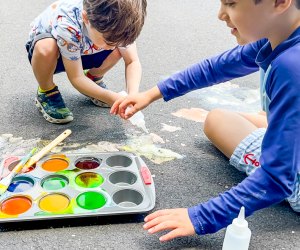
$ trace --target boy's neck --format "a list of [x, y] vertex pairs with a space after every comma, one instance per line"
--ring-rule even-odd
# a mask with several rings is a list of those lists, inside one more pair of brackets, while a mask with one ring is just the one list
[[291, 8], [291, 9], [282, 15], [277, 20], [273, 25], [274, 29], [270, 31], [270, 35], [268, 38], [271, 44], [273, 50], [280, 44], [284, 41], [299, 27], [300, 27], [300, 10], [299, 10], [295, 8]]

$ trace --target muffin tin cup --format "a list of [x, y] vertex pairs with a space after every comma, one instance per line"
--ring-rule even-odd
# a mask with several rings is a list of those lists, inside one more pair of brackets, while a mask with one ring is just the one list
[[[113, 152], [111, 153], [73, 154], [59, 155], [52, 155], [45, 157], [36, 163], [36, 167], [28, 173], [20, 174], [15, 177], [9, 189], [0, 198], [0, 223], [20, 221], [40, 220], [58, 218], [65, 218], [93, 216], [104, 216], [118, 214], [122, 214], [143, 213], [152, 210], [155, 205], [155, 189], [153, 180], [150, 172], [143, 160], [139, 157], [133, 154], [124, 152]], [[32, 206], [23, 212], [9, 215], [3, 206], [10, 204], [6, 201], [17, 196], [20, 200], [24, 199], [24, 210], [30, 203], [26, 205], [26, 201], [30, 201]], [[61, 165], [56, 166], [51, 164], [56, 162]]]

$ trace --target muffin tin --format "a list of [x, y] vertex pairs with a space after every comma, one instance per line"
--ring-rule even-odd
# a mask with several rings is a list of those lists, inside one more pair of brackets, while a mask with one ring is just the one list
[[[0, 223], [16, 221], [26, 221], [59, 218], [86, 217], [87, 216], [104, 216], [120, 214], [125, 214], [142, 213], [147, 212], [154, 208], [155, 204], [155, 189], [153, 179], [149, 170], [145, 163], [140, 157], [130, 153], [122, 152], [115, 152], [111, 153], [69, 154], [52, 155], [45, 157], [38, 162], [27, 171], [24, 171], [15, 177], [5, 193], [0, 198]], [[21, 157], [12, 156], [5, 159], [2, 164], [7, 173], [14, 168]]]

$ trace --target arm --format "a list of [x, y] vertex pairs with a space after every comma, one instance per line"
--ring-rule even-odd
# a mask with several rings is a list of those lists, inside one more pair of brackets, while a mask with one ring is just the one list
[[162, 94], [165, 101], [168, 101], [179, 96], [181, 96], [191, 91], [209, 86], [247, 75], [259, 70], [258, 66], [255, 62], [256, 56], [261, 47], [265, 44], [265, 40], [260, 40], [260, 41], [243, 46], [238, 46], [219, 55], [208, 59], [203, 60], [181, 71], [158, 83], [158, 86]]
[[132, 43], [127, 49], [119, 48], [120, 53], [123, 58], [125, 64], [125, 68], [126, 90], [128, 94], [134, 94], [139, 92], [139, 87], [141, 79], [142, 72], [142, 68], [139, 59], [137, 50], [136, 43]]
[[[256, 56], [259, 50], [264, 44], [266, 40], [262, 40], [255, 43], [243, 46], [238, 46], [215, 57], [198, 62], [200, 63], [195, 64], [180, 72], [173, 75], [157, 84], [157, 86], [137, 96], [122, 97], [115, 102], [111, 109], [111, 114], [119, 114], [122, 118], [126, 119], [130, 118], [133, 114], [149, 105], [152, 102], [162, 97], [167, 101], [179, 96], [186, 94], [188, 92], [222, 82], [249, 74], [258, 70], [258, 67], [255, 61]], [[129, 112], [125, 114], [125, 110], [129, 105], [133, 105], [133, 109]]]
[[52, 31], [52, 35], [57, 39], [57, 44], [59, 48], [62, 59], [64, 64], [65, 70], [71, 83], [77, 90], [85, 95], [101, 100], [111, 105], [118, 99], [121, 95], [108, 90], [102, 88], [96, 84], [94, 82], [84, 75], [82, 66], [81, 55], [81, 39], [83, 35], [80, 28], [74, 20], [70, 17], [65, 15], [61, 18], [56, 20], [57, 24]]
[[94, 98], [99, 99], [111, 105], [119, 98], [120, 98], [120, 95], [112, 91], [105, 89], [102, 88], [96, 84], [94, 82], [84, 75], [82, 67], [81, 59], [75, 60], [68, 60], [67, 58], [63, 57], [62, 58], [66, 72], [69, 79], [72, 84], [77, 90], [83, 94]]
[[[271, 100], [269, 108], [270, 112], [268, 129], [265, 135], [262, 146], [262, 154], [260, 159], [261, 167], [239, 184], [228, 191], [206, 202], [193, 207], [188, 208], [189, 219], [185, 219], [184, 222], [179, 223], [185, 216], [186, 211], [175, 209], [159, 211], [150, 215], [145, 218], [146, 223], [144, 228], [149, 230], [151, 229], [150, 233], [154, 233], [168, 229], [172, 231], [161, 238], [162, 242], [183, 235], [189, 235], [193, 233], [189, 223], [192, 223], [197, 234], [202, 234], [213, 233], [230, 224], [234, 218], [238, 215], [241, 206], [245, 207], [247, 217], [248, 216], [258, 210], [280, 202], [291, 195], [296, 182], [297, 174], [300, 170], [299, 164], [300, 160], [300, 114], [299, 110], [300, 102], [300, 83], [298, 75], [298, 71], [299, 65], [297, 57], [297, 53], [291, 54], [285, 56], [291, 60], [291, 63], [285, 64], [281, 64], [280, 68], [273, 64], [272, 71], [268, 77], [267, 92]], [[175, 214], [181, 214], [182, 219], [174, 219]]]
[[[157, 85], [147, 91], [140, 93], [131, 95], [127, 97], [122, 97], [116, 101], [115, 102], [112, 106], [110, 112], [111, 114], [115, 114], [115, 115], [119, 114], [123, 119], [127, 119], [134, 115], [138, 111], [143, 109], [153, 102], [163, 97]], [[128, 106], [131, 106], [131, 108], [127, 109]]]

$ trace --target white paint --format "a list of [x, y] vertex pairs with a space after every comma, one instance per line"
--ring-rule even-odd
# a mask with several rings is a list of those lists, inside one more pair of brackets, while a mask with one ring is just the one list
[[160, 136], [154, 133], [150, 133], [151, 138], [154, 143], [160, 143], [164, 144], [165, 142]]
[[230, 82], [224, 82], [226, 83], [219, 84], [209, 87], [193, 91], [187, 94], [188, 98], [189, 97], [195, 98], [199, 100], [199, 106], [204, 107], [208, 110], [215, 108], [220, 108], [220, 107], [224, 108], [233, 109], [237, 111], [250, 112], [257, 112], [261, 110], [260, 105], [260, 96], [259, 89], [252, 89], [245, 87], [241, 87], [237, 84], [233, 84]]
[[[158, 143], [165, 144], [164, 140], [158, 135], [152, 133], [147, 135], [142, 135], [136, 136], [130, 134], [128, 140], [118, 143], [113, 143], [106, 141], [101, 141], [93, 144], [85, 143], [63, 143], [55, 147], [50, 153], [82, 153], [105, 152], [116, 152], [122, 150], [144, 156], [153, 162], [158, 164], [175, 159], [180, 159], [184, 157], [179, 154], [172, 151], [172, 150], [161, 147], [155, 144]], [[0, 152], [3, 159], [12, 156], [21, 156], [26, 154], [34, 147], [41, 149], [51, 141], [49, 140], [41, 140], [38, 138], [25, 140], [21, 137], [14, 137], [10, 134], [0, 135]]]
[[182, 129], [180, 128], [182, 127], [177, 127], [168, 125], [164, 123], [160, 123], [164, 126], [163, 127], [161, 130], [162, 131], [174, 132]]

